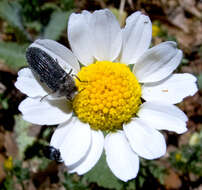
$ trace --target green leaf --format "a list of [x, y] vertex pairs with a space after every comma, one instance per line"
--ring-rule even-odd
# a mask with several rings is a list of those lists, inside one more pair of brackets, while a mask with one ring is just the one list
[[30, 28], [28, 29], [36, 31], [39, 33], [41, 31], [42, 25], [39, 21], [36, 20], [32, 22], [26, 22], [26, 25], [25, 23], [26, 28]]
[[51, 18], [49, 22], [44, 31], [44, 33], [43, 38], [47, 39], [58, 40], [62, 33], [65, 29], [67, 25], [67, 21], [69, 16], [71, 12], [72, 11], [67, 12], [57, 11], [55, 12], [53, 12], [52, 16], [51, 14]]
[[6, 178], [3, 182], [3, 185], [2, 190], [13, 190], [14, 188], [14, 182], [12, 177], [11, 174], [7, 174]]
[[98, 163], [97, 164], [91, 171], [84, 175], [84, 176], [88, 182], [92, 182], [96, 183], [100, 186], [106, 188], [112, 189], [116, 189], [118, 190], [123, 188], [123, 182], [122, 182], [115, 177], [110, 170], [106, 162], [106, 159], [104, 154], [103, 153]]
[[75, 174], [69, 174], [66, 172], [64, 172], [64, 179], [63, 183], [62, 183], [65, 189], [68, 190], [72, 189], [73, 190], [84, 190], [88, 189], [87, 186], [87, 184], [83, 182], [82, 178], [79, 176]]
[[188, 59], [184, 58], [183, 58], [181, 62], [181, 65], [188, 65], [189, 61]]
[[127, 183], [126, 184], [124, 189], [127, 190], [136, 190], [136, 179], [132, 180], [131, 180]]
[[3, 109], [7, 110], [9, 107], [8, 101], [8, 97], [4, 97], [4, 94], [0, 94], [0, 103]]
[[2, 1], [1, 3], [0, 1], [0, 17], [6, 20], [10, 25], [15, 27], [21, 30], [23, 30], [24, 29], [22, 24], [20, 15], [21, 7], [19, 3], [15, 1], [11, 2], [6, 1]]
[[26, 49], [28, 46], [28, 44], [26, 44], [20, 45], [15, 43], [9, 42], [0, 42], [0, 60], [6, 64], [6, 65], [12, 69], [17, 70], [22, 67], [28, 65], [26, 64], [25, 53]]
[[9, 108], [8, 99], [7, 98], [3, 99], [2, 101], [0, 101], [2, 105], [3, 109], [7, 110]]
[[128, 66], [132, 72], [134, 65], [135, 64], [129, 64]]
[[14, 166], [13, 170], [14, 174], [17, 178], [18, 182], [21, 183], [25, 180], [29, 179], [29, 169], [27, 168], [23, 168], [22, 165], [22, 160], [15, 160], [14, 162]]
[[199, 89], [202, 89], [202, 73], [197, 76], [198, 85]]
[[16, 114], [15, 119], [15, 132], [17, 137], [16, 139], [18, 146], [19, 150], [19, 154], [22, 159], [24, 154], [24, 152], [28, 146], [32, 145], [35, 139], [34, 137], [28, 136], [28, 132], [30, 124], [30, 123], [27, 122], [23, 120], [21, 116], [17, 116]]
[[60, 0], [60, 7], [64, 10], [70, 10], [74, 8], [74, 0]]
[[27, 37], [25, 38], [31, 40], [30, 36], [25, 29], [22, 22], [22, 18], [21, 16], [22, 8], [21, 6], [18, 2], [14, 1], [10, 2], [3, 0], [5, 1], [0, 2], [0, 17], [5, 20], [6, 20], [9, 25], [13, 28], [17, 28], [15, 29], [19, 30], [14, 33], [20, 38], [22, 36]]

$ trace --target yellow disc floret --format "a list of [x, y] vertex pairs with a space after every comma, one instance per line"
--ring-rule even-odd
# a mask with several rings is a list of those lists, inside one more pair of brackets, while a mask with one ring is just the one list
[[97, 62], [86, 67], [82, 67], [81, 71], [78, 74], [78, 78], [81, 80], [76, 80], [76, 85], [78, 89], [78, 93], [73, 101], [73, 107], [74, 111], [80, 120], [90, 124], [91, 128], [98, 130], [113, 131], [122, 128], [122, 124], [129, 121], [136, 113], [141, 103], [141, 87], [137, 80], [135, 76], [125, 64], [109, 62], [110, 61], [97, 61]]

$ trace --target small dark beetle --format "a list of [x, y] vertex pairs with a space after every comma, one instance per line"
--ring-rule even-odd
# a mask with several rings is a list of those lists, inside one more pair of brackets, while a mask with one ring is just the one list
[[52, 146], [46, 146], [45, 148], [44, 146], [43, 152], [44, 156], [49, 159], [52, 160], [56, 161], [57, 162], [63, 162], [62, 158], [61, 157], [59, 149], [57, 149]]
[[44, 51], [39, 48], [33, 47], [29, 47], [26, 52], [26, 58], [31, 69], [39, 78], [41, 82], [45, 83], [52, 91], [52, 94], [58, 97], [64, 96], [69, 100], [71, 101], [74, 95], [77, 90], [74, 80], [71, 74], [72, 70], [68, 73], [66, 73], [64, 69], [60, 66], [57, 60], [55, 60], [49, 55]]

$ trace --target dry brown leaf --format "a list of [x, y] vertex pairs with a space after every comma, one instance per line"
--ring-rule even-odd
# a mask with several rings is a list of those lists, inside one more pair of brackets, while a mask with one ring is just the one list
[[202, 190], [202, 185], [199, 186], [199, 187], [192, 189], [195, 190]]
[[199, 180], [200, 177], [196, 175], [193, 173], [189, 173], [189, 177], [190, 181], [195, 182], [198, 180]]
[[4, 169], [4, 165], [5, 157], [4, 156], [0, 154], [0, 183], [3, 181], [6, 176]]
[[3, 92], [7, 89], [6, 88], [0, 81], [0, 94], [3, 93], [5, 93]]
[[168, 15], [168, 19], [172, 24], [181, 29], [186, 33], [189, 33], [190, 31], [188, 25], [188, 21], [185, 17], [183, 8], [182, 7], [178, 7], [168, 12], [167, 17]]
[[181, 50], [182, 48], [184, 52], [189, 53], [193, 52], [194, 48], [201, 45], [202, 43], [202, 30], [201, 23], [198, 21], [191, 22], [191, 20], [188, 20], [189, 24], [189, 26], [191, 33], [186, 33], [173, 26], [167, 25], [169, 24], [164, 24], [163, 27], [166, 31], [167, 30], [169, 35], [177, 37], [176, 38], [178, 43], [179, 43]]
[[192, 61], [190, 61], [188, 66], [182, 66], [181, 68], [181, 72], [186, 73], [186, 72], [191, 73], [196, 75], [200, 75], [198, 74], [202, 73], [202, 58], [197, 58], [199, 59], [196, 59]]
[[26, 188], [26, 190], [36, 190], [36, 188], [31, 180], [28, 181], [24, 184]]
[[201, 11], [202, 11], [202, 1], [198, 1], [197, 5], [196, 5], [198, 10]]
[[169, 189], [179, 189], [181, 187], [182, 183], [178, 175], [171, 169], [169, 169], [168, 174], [164, 179], [164, 183], [166, 188]]
[[0, 151], [3, 149], [4, 145], [4, 134], [0, 133]]
[[179, 2], [181, 6], [182, 7], [188, 12], [200, 19], [202, 19], [202, 15], [196, 7], [196, 1], [194, 0], [179, 0]]
[[28, 130], [28, 136], [30, 136], [34, 137], [38, 136], [42, 128], [42, 126], [36, 125], [34, 125], [34, 124], [30, 126]]
[[10, 132], [6, 132], [5, 135], [5, 140], [4, 145], [6, 149], [7, 153], [7, 156], [11, 156], [15, 158], [15, 156], [16, 158], [18, 154], [18, 150], [17, 143], [15, 141], [14, 137], [13, 136]]
[[6, 72], [15, 73], [7, 66], [6, 65], [3, 60], [0, 59], [0, 71]]

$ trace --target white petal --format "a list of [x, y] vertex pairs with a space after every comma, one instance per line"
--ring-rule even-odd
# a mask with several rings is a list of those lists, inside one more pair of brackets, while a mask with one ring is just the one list
[[18, 73], [17, 81], [15, 83], [15, 87], [17, 88], [23, 93], [30, 97], [42, 97], [48, 94], [49, 92], [47, 88], [46, 90], [45, 86], [42, 86], [42, 85], [35, 77], [32, 72], [29, 68], [22, 68]]
[[113, 61], [119, 54], [121, 48], [122, 42], [122, 33], [118, 22], [113, 14], [107, 9], [103, 10], [95, 11], [92, 15], [91, 23], [93, 44], [94, 44], [94, 55], [96, 59], [101, 60]]
[[22, 113], [23, 119], [31, 123], [37, 124], [40, 125], [53, 125], [65, 122], [66, 121], [70, 118], [71, 118], [72, 114], [71, 110], [68, 104], [67, 100], [63, 99], [59, 100], [48, 100], [44, 99], [40, 102], [41, 98], [35, 98], [37, 99], [31, 98], [27, 98], [21, 102], [19, 106], [19, 109]]
[[92, 14], [87, 11], [84, 11], [80, 14], [78, 14], [72, 13], [69, 19], [68, 26], [68, 39], [70, 43], [71, 47], [74, 53], [82, 64], [87, 65], [94, 62], [93, 54], [93, 48], [92, 41], [91, 37], [92, 37], [90, 25], [89, 24]]
[[67, 121], [66, 122], [59, 125], [54, 132], [51, 138], [50, 145], [58, 149], [59, 149], [62, 144], [65, 140], [66, 139], [66, 135], [68, 134], [71, 129], [72, 126], [73, 128], [72, 124], [74, 121], [74, 117], [73, 117]]
[[81, 175], [87, 172], [94, 167], [94, 166], [100, 158], [103, 150], [104, 144], [104, 137], [101, 131], [99, 131], [91, 130], [92, 136], [92, 141], [90, 149], [87, 155], [86, 155], [84, 160], [75, 167], [73, 168], [68, 168], [68, 172], [71, 173], [76, 172], [80, 175]]
[[164, 80], [156, 83], [146, 84], [143, 85], [142, 90], [142, 96], [145, 100], [150, 101], [157, 101], [171, 104], [175, 104], [181, 102], [184, 98], [188, 96], [192, 96], [198, 91], [196, 83], [196, 79], [193, 75], [186, 73], [184, 74], [174, 74], [170, 76]]
[[63, 159], [66, 166], [70, 166], [75, 164], [81, 160], [82, 160], [89, 150], [91, 143], [91, 133], [90, 126], [87, 124], [80, 122], [75, 116], [72, 121], [67, 123], [68, 124], [63, 127], [70, 127], [70, 129], [66, 134], [62, 143], [58, 150], [60, 150], [62, 159]]
[[105, 143], [106, 159], [107, 162], [109, 167], [115, 176], [121, 180], [126, 182], [127, 181], [136, 177], [139, 169], [139, 160], [138, 156], [134, 153], [129, 145], [129, 143], [126, 138], [123, 132], [124, 131], [117, 131], [116, 133], [112, 133], [107, 135], [105, 139]]
[[145, 123], [154, 128], [160, 130], [164, 130], [173, 131], [179, 134], [183, 133], [187, 131], [186, 125], [186, 121], [188, 120], [187, 116], [176, 106], [168, 104], [165, 104], [157, 102], [146, 102], [142, 104], [138, 113], [137, 114], [140, 118]]
[[46, 52], [55, 59], [57, 59], [58, 62], [63, 69], [67, 72], [68, 72], [72, 69], [75, 74], [80, 70], [80, 66], [76, 58], [70, 50], [64, 46], [55, 41], [47, 39], [42, 39], [44, 40], [37, 40], [29, 46], [32, 47], [37, 47], [45, 51]]
[[129, 123], [124, 125], [124, 131], [128, 139], [133, 150], [140, 156], [147, 159], [155, 159], [160, 157], [164, 155], [166, 151], [166, 145], [165, 140], [162, 134], [156, 130], [152, 128], [145, 123], [140, 119], [137, 119], [139, 118], [133, 120]]
[[129, 64], [131, 64], [135, 63], [138, 59], [149, 47], [151, 42], [152, 34], [152, 25], [150, 20], [148, 16], [141, 14], [141, 12], [137, 11], [127, 18], [125, 27], [123, 30], [123, 41], [121, 62]]
[[143, 55], [137, 62], [134, 66], [133, 71], [139, 82], [143, 83], [152, 82], [156, 82], [161, 80], [165, 78], [171, 74], [177, 67], [180, 63], [182, 58], [182, 51], [178, 49], [177, 50], [176, 43], [174, 42], [168, 41], [160, 44], [146, 51]]

